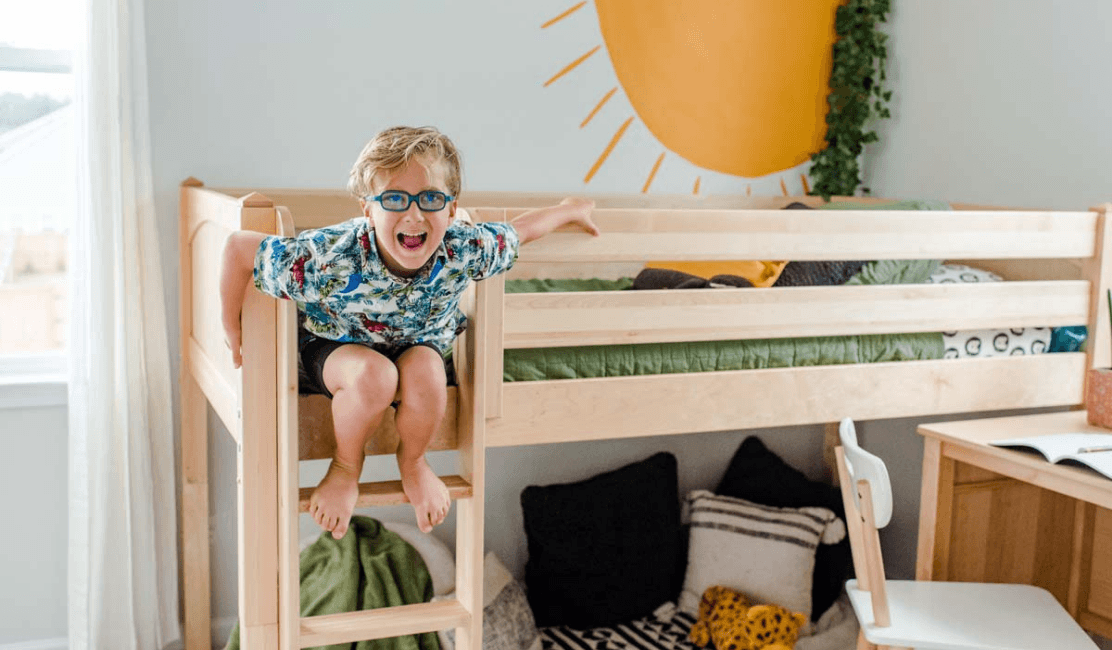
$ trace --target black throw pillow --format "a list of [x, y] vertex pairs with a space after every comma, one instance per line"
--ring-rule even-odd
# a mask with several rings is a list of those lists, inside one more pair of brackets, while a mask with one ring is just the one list
[[527, 596], [538, 626], [564, 625], [577, 628], [604, 627], [646, 616], [661, 604], [675, 599], [681, 586], [683, 566], [676, 458], [671, 453], [661, 452], [641, 461], [574, 483], [526, 487], [520, 494], [529, 555], [525, 569]]
[[[790, 261], [784, 268], [772, 286], [778, 287], [793, 286], [834, 286], [844, 284], [864, 267], [869, 262], [865, 261]], [[793, 202], [783, 208], [789, 210], [812, 210], [810, 206], [800, 202]]]
[[[839, 487], [808, 479], [803, 473], [789, 465], [765, 446], [759, 438], [750, 436], [743, 441], [732, 458], [716, 491], [720, 495], [741, 498], [758, 504], [779, 507], [821, 506], [830, 509], [844, 521], [845, 515]], [[852, 567], [852, 556], [847, 535], [842, 541], [832, 545], [820, 544], [817, 549], [812, 585], [812, 620], [817, 620], [841, 594]]]

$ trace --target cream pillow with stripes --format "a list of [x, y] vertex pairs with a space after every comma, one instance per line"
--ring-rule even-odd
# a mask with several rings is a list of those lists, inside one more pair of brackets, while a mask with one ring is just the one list
[[759, 604], [776, 604], [810, 617], [813, 575], [816, 549], [819, 543], [835, 544], [845, 536], [844, 523], [830, 509], [819, 507], [784, 508], [759, 505], [742, 499], [716, 495], [704, 489], [688, 493], [685, 503], [685, 516], [690, 524], [688, 562], [679, 607], [689, 612], [697, 612], [702, 593], [710, 586], [721, 585], [740, 591]]

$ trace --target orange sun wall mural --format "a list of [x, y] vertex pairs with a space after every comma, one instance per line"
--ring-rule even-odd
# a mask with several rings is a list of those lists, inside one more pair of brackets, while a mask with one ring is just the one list
[[[594, 0], [573, 5], [541, 25], [546, 29], [593, 4], [604, 43], [579, 56], [544, 83], [547, 87], [602, 51], [608, 54], [618, 84], [636, 113], [619, 127], [583, 179], [588, 184], [637, 117], [664, 149], [703, 169], [749, 179], [792, 170], [824, 147], [826, 101], [835, 35], [835, 13], [842, 0]], [[585, 126], [619, 90], [617, 86], [604, 95], [580, 126]], [[647, 191], [666, 154], [660, 153], [641, 191]], [[695, 179], [693, 191], [698, 194], [699, 178]]]

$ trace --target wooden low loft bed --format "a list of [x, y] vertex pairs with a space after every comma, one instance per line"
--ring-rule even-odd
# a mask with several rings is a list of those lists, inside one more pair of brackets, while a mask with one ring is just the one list
[[[207, 403], [237, 442], [239, 620], [242, 648], [297, 648], [453, 628], [461, 650], [481, 649], [485, 447], [839, 422], [843, 416], [863, 420], [1083, 404], [1086, 369], [1109, 360], [1109, 322], [1100, 297], [1112, 283], [1109, 257], [1108, 205], [1086, 212], [1002, 210], [956, 206], [953, 212], [779, 211], [791, 199], [816, 204], [817, 198], [675, 197], [597, 197], [596, 220], [604, 234], [598, 239], [560, 231], [523, 248], [513, 274], [593, 274], [640, 266], [648, 259], [735, 260], [943, 259], [969, 261], [1016, 281], [996, 283], [526, 294], [505, 294], [503, 276], [475, 284], [467, 309], [471, 324], [455, 347], [459, 389], [450, 389], [448, 415], [432, 448], [458, 450], [459, 475], [447, 478], [457, 510], [457, 600], [302, 619], [298, 610], [298, 517], [310, 490], [298, 488], [298, 460], [330, 457], [333, 436], [327, 398], [297, 396], [294, 305], [250, 290], [244, 310], [244, 368], [233, 370], [220, 323], [218, 280], [223, 241], [234, 228], [286, 234], [355, 217], [359, 206], [346, 193], [309, 190], [213, 190], [190, 178], [181, 186], [180, 255], [181, 288], [182, 516], [186, 649], [210, 647], [207, 433]], [[1087, 324], [1091, 334], [1088, 352], [586, 379], [503, 382], [503, 351], [511, 348], [912, 332]], [[476, 221], [511, 219], [527, 207], [554, 203], [559, 196], [472, 193], [462, 204]], [[359, 507], [405, 502], [398, 481], [361, 486]], [[366, 450], [370, 454], [393, 453], [397, 435], [388, 421]], [[828, 426], [828, 450], [832, 450], [837, 428]]]

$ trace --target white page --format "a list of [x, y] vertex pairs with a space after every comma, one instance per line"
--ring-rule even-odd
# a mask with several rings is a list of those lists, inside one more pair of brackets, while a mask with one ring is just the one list
[[1075, 461], [1087, 466], [1099, 472], [1108, 478], [1112, 478], [1112, 451], [1078, 454], [1063, 463], [1072, 465]]
[[[1050, 462], [1055, 462], [1065, 457], [1078, 455], [1079, 450], [1088, 447], [1112, 447], [1112, 434], [1090, 433], [1064, 433], [993, 441], [988, 444], [995, 446], [1024, 446], [1033, 448], [1043, 453]], [[1097, 452], [1093, 455], [1105, 456], [1106, 453]], [[1087, 456], [1091, 454], [1080, 454], [1080, 456]]]

